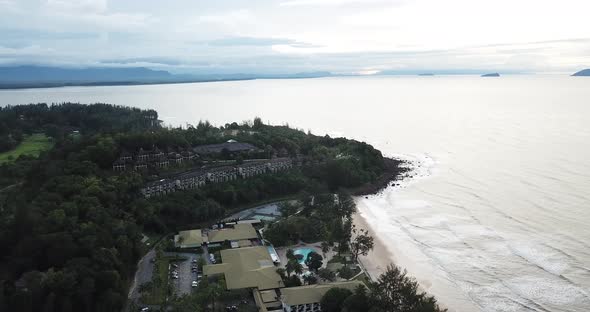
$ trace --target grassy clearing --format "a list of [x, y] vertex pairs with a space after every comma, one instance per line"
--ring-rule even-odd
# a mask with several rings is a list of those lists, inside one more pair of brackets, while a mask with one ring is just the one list
[[6, 152], [0, 153], [0, 164], [16, 160], [19, 156], [24, 155], [29, 155], [37, 157], [41, 152], [50, 149], [53, 145], [52, 139], [43, 134], [34, 134], [27, 137], [14, 149]]

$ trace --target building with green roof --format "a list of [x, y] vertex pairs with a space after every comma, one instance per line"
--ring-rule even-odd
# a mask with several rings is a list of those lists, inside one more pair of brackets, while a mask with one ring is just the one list
[[191, 230], [185, 231], [180, 231], [179, 234], [174, 236], [174, 242], [176, 247], [181, 248], [196, 248], [201, 247], [204, 241], [201, 229], [195, 229]]
[[209, 231], [207, 234], [209, 243], [217, 243], [227, 241], [237, 241], [253, 239], [257, 239], [258, 237], [257, 233], [252, 224], [246, 223], [239, 223], [241, 224], [236, 224], [231, 228], [227, 228]]
[[283, 308], [285, 312], [302, 312], [321, 311], [320, 301], [327, 291], [333, 288], [343, 288], [352, 291], [359, 286], [365, 286], [361, 281], [343, 281], [341, 282], [335, 282], [327, 284], [318, 284], [303, 286], [285, 288], [281, 289]]
[[222, 264], [207, 265], [203, 267], [203, 275], [208, 276], [223, 274], [225, 277], [226, 285], [228, 290], [234, 289], [255, 288], [262, 290], [273, 289], [285, 287], [279, 274], [276, 272], [277, 268], [274, 264], [266, 247], [264, 246], [257, 246], [253, 247], [249, 247], [221, 250]]

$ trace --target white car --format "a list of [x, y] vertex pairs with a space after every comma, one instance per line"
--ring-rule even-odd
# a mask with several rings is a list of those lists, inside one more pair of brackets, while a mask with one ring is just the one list
[[193, 287], [198, 287], [198, 281], [193, 281], [191, 285]]

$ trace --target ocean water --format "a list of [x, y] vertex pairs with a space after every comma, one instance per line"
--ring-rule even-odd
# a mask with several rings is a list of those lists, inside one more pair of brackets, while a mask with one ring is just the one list
[[410, 159], [415, 164], [414, 178], [397, 187], [389, 187], [380, 194], [359, 200], [359, 210], [394, 255], [393, 261], [406, 268], [432, 294], [453, 311], [590, 311], [590, 79], [583, 77], [551, 76], [506, 76], [498, 78], [483, 78], [471, 76], [387, 77], [331, 78], [292, 80], [264, 80], [171, 85], [62, 88], [0, 91], [0, 105], [40, 102], [102, 102], [157, 109], [165, 123], [180, 125], [208, 120], [216, 124], [251, 119], [256, 116], [276, 124], [286, 123], [315, 133], [350, 137], [370, 142], [387, 154]]

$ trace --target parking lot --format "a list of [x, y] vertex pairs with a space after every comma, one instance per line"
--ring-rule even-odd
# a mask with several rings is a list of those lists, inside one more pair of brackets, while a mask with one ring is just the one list
[[[174, 288], [174, 292], [179, 296], [191, 293], [192, 288], [192, 282], [198, 280], [196, 271], [192, 270], [192, 266], [196, 266], [196, 262], [198, 258], [202, 257], [202, 254], [186, 253], [168, 253], [165, 255], [172, 257], [177, 256], [181, 258], [187, 258], [183, 261], [177, 261], [171, 262], [171, 277], [170, 281]], [[172, 272], [176, 272], [178, 273], [173, 275]]]

